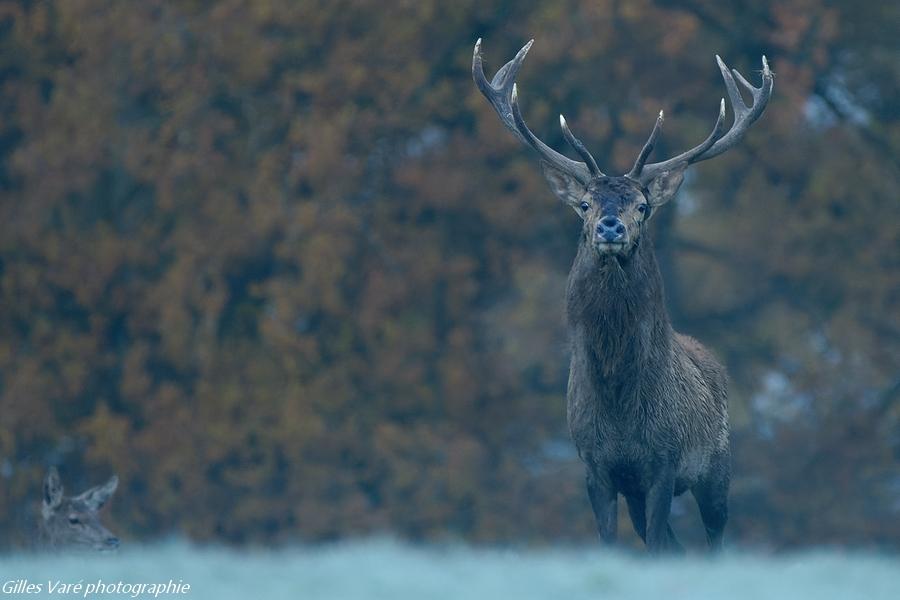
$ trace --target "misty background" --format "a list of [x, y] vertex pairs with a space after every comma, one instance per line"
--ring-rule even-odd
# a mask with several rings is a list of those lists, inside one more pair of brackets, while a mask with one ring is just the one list
[[[678, 1], [202, 1], [0, 1], [0, 545], [15, 550], [30, 545], [39, 513], [41, 480], [49, 465], [58, 465], [68, 492], [78, 492], [117, 473], [121, 484], [103, 520], [128, 545], [175, 535], [198, 543], [261, 544], [334, 541], [385, 534], [413, 542], [552, 544], [593, 542], [595, 527], [564, 417], [568, 360], [562, 297], [581, 222], [547, 190], [533, 157], [505, 130], [470, 78], [472, 47], [481, 36], [489, 78], [532, 36], [536, 41], [518, 78], [523, 113], [534, 132], [558, 150], [565, 148], [556, 120], [561, 112], [607, 172], [627, 172], [661, 108], [668, 118], [653, 161], [692, 147], [709, 133], [723, 89], [715, 53], [758, 85], [763, 53], [776, 73], [773, 100], [739, 147], [694, 169], [678, 197], [655, 216], [651, 225], [674, 326], [707, 344], [728, 367], [734, 470], [727, 541], [732, 547], [788, 551], [818, 545], [870, 550], [900, 548], [900, 4], [836, 0]], [[704, 543], [694, 503], [678, 500], [672, 526], [695, 549]], [[622, 506], [621, 535], [627, 545], [640, 546]]]

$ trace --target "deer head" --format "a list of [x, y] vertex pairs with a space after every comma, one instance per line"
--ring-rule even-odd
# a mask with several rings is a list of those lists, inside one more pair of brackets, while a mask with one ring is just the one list
[[57, 469], [52, 466], [45, 478], [43, 488], [42, 519], [42, 530], [49, 545], [58, 548], [76, 548], [98, 550], [112, 550], [118, 547], [119, 541], [113, 534], [100, 523], [98, 512], [107, 502], [117, 488], [118, 478], [114, 475], [104, 484], [92, 488], [75, 497], [65, 497]]
[[[533, 134], [524, 121], [518, 103], [518, 91], [515, 78], [533, 41], [529, 42], [488, 81], [483, 70], [480, 38], [475, 45], [472, 69], [474, 82], [495, 109], [504, 125], [539, 155], [543, 174], [553, 192], [566, 204], [573, 208], [583, 219], [583, 239], [590, 242], [601, 255], [629, 256], [639, 241], [644, 225], [656, 208], [669, 201], [677, 192], [683, 180], [685, 171], [691, 164], [715, 157], [736, 145], [762, 113], [772, 95], [773, 77], [764, 55], [762, 61], [762, 85], [758, 88], [753, 86], [736, 70], [729, 70], [720, 58], [716, 57], [734, 114], [734, 123], [725, 131], [725, 98], [721, 100], [717, 119], [710, 135], [700, 145], [667, 160], [646, 164], [661, 131], [664, 116], [661, 110], [647, 141], [640, 152], [631, 170], [622, 176], [607, 176], [598, 167], [597, 163], [581, 141], [571, 133], [564, 117], [560, 114], [560, 124], [565, 140], [584, 161], [575, 161], [553, 150]], [[747, 107], [738, 87], [738, 83], [752, 95], [752, 104]]]

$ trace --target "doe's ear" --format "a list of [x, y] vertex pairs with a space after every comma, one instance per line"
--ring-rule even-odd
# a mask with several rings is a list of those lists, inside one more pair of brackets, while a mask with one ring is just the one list
[[672, 170], [662, 172], [651, 181], [647, 187], [650, 196], [648, 200], [651, 205], [655, 207], [666, 203], [674, 197], [683, 182], [686, 165]]
[[580, 203], [586, 191], [586, 186], [576, 178], [569, 174], [542, 160], [541, 163], [542, 172], [550, 188], [560, 200], [571, 207], [581, 216]]
[[83, 501], [89, 509], [96, 512], [103, 507], [115, 491], [118, 485], [118, 476], [112, 475], [110, 479], [104, 484], [97, 486], [86, 491], [81, 494], [78, 499]]
[[43, 500], [44, 506], [50, 509], [54, 509], [58, 507], [62, 501], [63, 495], [63, 487], [61, 483], [57, 469], [55, 467], [51, 467], [46, 475], [43, 486]]

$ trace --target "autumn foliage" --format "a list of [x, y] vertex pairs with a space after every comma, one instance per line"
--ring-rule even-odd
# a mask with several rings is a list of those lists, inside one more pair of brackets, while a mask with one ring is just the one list
[[[696, 1], [220, 1], [0, 1], [0, 533], [12, 545], [30, 536], [44, 469], [55, 463], [74, 488], [116, 472], [122, 481], [108, 520], [126, 541], [180, 532], [196, 540], [256, 541], [319, 540], [389, 531], [413, 539], [462, 538], [477, 541], [593, 539], [592, 518], [565, 424], [567, 353], [563, 315], [564, 280], [576, 247], [579, 219], [550, 195], [532, 158], [501, 125], [473, 85], [469, 71], [473, 41], [482, 36], [491, 75], [531, 36], [537, 39], [520, 76], [523, 112], [539, 136], [563, 150], [555, 116], [562, 111], [606, 171], [625, 172], [662, 107], [668, 117], [656, 160], [694, 145], [709, 132], [723, 91], [714, 53], [756, 81], [764, 52], [776, 74], [775, 95], [766, 113], [737, 150], [695, 168], [679, 197], [654, 219], [653, 229], [674, 325], [712, 347], [729, 367], [735, 470], [730, 540], [779, 548], [811, 543], [900, 546], [900, 103], [898, 4], [808, 0], [741, 2]], [[685, 501], [674, 525], [685, 528], [697, 510]]]

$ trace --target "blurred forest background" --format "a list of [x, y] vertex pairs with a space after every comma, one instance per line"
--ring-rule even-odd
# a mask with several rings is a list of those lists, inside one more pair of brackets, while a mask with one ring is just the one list
[[[694, 145], [709, 132], [723, 88], [714, 53], [758, 84], [761, 55], [766, 53], [776, 74], [774, 99], [739, 149], [695, 168], [679, 196], [652, 223], [674, 325], [707, 343], [729, 367], [735, 470], [730, 541], [779, 549], [814, 543], [900, 548], [900, 4], [843, 0], [430, 1], [303, 0], [207, 1], [0, 1], [0, 532], [5, 545], [22, 546], [33, 532], [46, 466], [56, 463], [70, 492], [117, 473], [122, 481], [106, 521], [127, 541], [180, 532], [192, 539], [239, 543], [329, 539], [386, 532], [417, 540], [459, 538], [477, 542], [593, 540], [593, 520], [565, 422], [567, 351], [563, 315], [564, 281], [575, 252], [580, 220], [551, 196], [533, 159], [503, 127], [470, 78], [472, 46], [482, 36], [489, 77], [531, 37], [537, 40], [519, 77], [524, 114], [537, 135], [563, 150], [555, 116], [562, 111], [607, 172], [627, 171], [661, 107], [668, 117], [656, 160]], [[693, 504], [678, 502], [675, 527], [689, 538], [702, 535]]]

